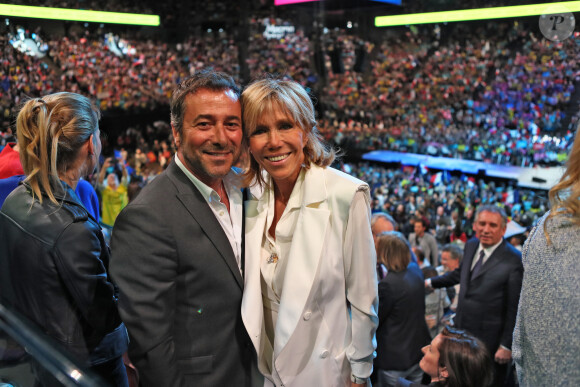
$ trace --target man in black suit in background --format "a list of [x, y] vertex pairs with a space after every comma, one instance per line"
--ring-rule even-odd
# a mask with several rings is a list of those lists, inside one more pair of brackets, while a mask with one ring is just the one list
[[139, 371], [142, 387], [229, 386], [249, 386], [252, 370], [253, 348], [241, 319], [241, 303], [243, 287], [242, 268], [242, 241], [243, 203], [238, 177], [232, 167], [240, 153], [242, 134], [240, 91], [231, 77], [221, 73], [200, 72], [182, 82], [174, 91], [171, 102], [171, 122], [177, 153], [168, 168], [144, 188], [135, 200], [122, 211], [115, 223], [112, 242], [111, 272], [120, 289], [120, 313], [131, 337], [129, 356]]
[[464, 256], [460, 267], [446, 274], [426, 280], [426, 285], [435, 288], [447, 287], [460, 284], [459, 298], [455, 320], [455, 326], [471, 333], [484, 342], [495, 361], [495, 386], [503, 386], [507, 372], [507, 367], [511, 360], [511, 345], [523, 275], [523, 268], [520, 252], [502, 238], [506, 228], [507, 218], [504, 210], [496, 206], [487, 205], [479, 208], [476, 217], [479, 239], [473, 239], [467, 242], [464, 249]]

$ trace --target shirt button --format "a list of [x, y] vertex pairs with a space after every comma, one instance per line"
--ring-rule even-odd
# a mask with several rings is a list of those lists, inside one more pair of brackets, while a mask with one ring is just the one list
[[320, 357], [323, 359], [327, 358], [329, 354], [329, 351], [327, 350], [323, 350], [321, 353]]
[[220, 211], [219, 214], [220, 216], [224, 216], [224, 211]]
[[309, 311], [308, 311], [304, 313], [303, 318], [306, 322], [307, 321], [311, 318], [312, 313]]

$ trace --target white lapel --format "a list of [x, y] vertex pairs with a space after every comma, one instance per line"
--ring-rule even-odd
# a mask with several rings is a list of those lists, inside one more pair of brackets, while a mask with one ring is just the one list
[[263, 307], [261, 291], [260, 269], [261, 251], [262, 240], [267, 216], [267, 208], [265, 208], [265, 200], [260, 200], [265, 191], [259, 187], [254, 186], [250, 190], [250, 194], [248, 200], [244, 202], [245, 208], [245, 266], [244, 293], [242, 301], [242, 319], [255, 348], [258, 353], [260, 353], [261, 337], [263, 321]]
[[326, 230], [329, 223], [330, 212], [327, 208], [326, 201], [327, 197], [325, 175], [323, 169], [314, 165], [306, 172], [303, 184], [303, 198], [293, 238], [288, 260], [276, 328], [274, 348], [274, 356], [276, 357], [288, 342], [301, 316], [315, 279], [325, 239]]

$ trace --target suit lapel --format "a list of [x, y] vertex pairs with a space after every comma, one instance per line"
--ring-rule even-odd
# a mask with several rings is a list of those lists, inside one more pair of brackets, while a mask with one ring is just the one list
[[471, 276], [471, 268], [474, 257], [475, 254], [479, 245], [479, 240], [474, 239], [472, 243], [468, 243], [466, 246], [466, 251], [464, 260], [462, 264], [464, 268], [461, 273], [460, 286], [465, 288], [466, 292], [470, 284]]
[[246, 216], [245, 202], [248, 200], [249, 192], [248, 188], [242, 188], [242, 220], [241, 237], [242, 235], [241, 242], [241, 257], [240, 266], [242, 274], [242, 280], [245, 276], [245, 239], [246, 241], [245, 234], [245, 214]]
[[242, 311], [242, 319], [255, 348], [257, 353], [261, 354], [261, 343], [263, 320], [263, 306], [261, 290], [261, 248], [267, 216], [267, 208], [265, 208], [265, 201], [259, 200], [264, 192], [260, 188], [253, 187], [248, 199], [244, 202], [245, 218], [245, 253], [248, 258], [245, 264], [244, 279], [245, 283], [241, 309]]
[[501, 257], [504, 250], [506, 243], [504, 239], [501, 244], [497, 247], [479, 271], [476, 276], [473, 277], [472, 280], [478, 278], [490, 270], [501, 262]]
[[204, 232], [226, 263], [236, 280], [241, 289], [243, 289], [243, 280], [234, 254], [229, 241], [215, 215], [200, 192], [173, 161], [168, 168], [168, 173], [178, 188], [177, 198], [183, 205], [200, 226]]
[[329, 222], [330, 212], [326, 206], [326, 188], [324, 172], [322, 168], [313, 165], [306, 173], [302, 187], [304, 192], [290, 251], [286, 271], [286, 277], [282, 291], [281, 305], [277, 321], [274, 348], [274, 353], [276, 357], [288, 342], [301, 316], [309, 296], [317, 273], [324, 244], [326, 232]]

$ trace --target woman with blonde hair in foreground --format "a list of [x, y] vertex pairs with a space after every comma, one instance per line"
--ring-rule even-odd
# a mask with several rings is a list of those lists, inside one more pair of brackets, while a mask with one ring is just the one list
[[317, 131], [313, 104], [303, 87], [296, 82], [270, 79], [264, 79], [250, 84], [242, 94], [243, 117], [245, 137], [250, 153], [250, 168], [245, 177], [251, 184], [249, 198], [246, 202], [245, 237], [245, 286], [242, 304], [242, 318], [258, 355], [258, 365], [267, 386], [306, 387], [361, 386], [366, 385], [372, 369], [375, 331], [377, 324], [376, 258], [370, 223], [370, 198], [368, 185], [346, 174], [329, 167], [334, 158], [334, 152], [324, 145]]
[[579, 125], [565, 171], [560, 181], [548, 192], [552, 209], [541, 218], [524, 245], [522, 252], [524, 271], [522, 287], [513, 339], [512, 350], [519, 382], [522, 387], [534, 386], [580, 386], [580, 366], [577, 355], [580, 351], [580, 324], [578, 318], [580, 307], [580, 295], [578, 291], [580, 280], [580, 271], [578, 267], [580, 256], [580, 137], [578, 133]]
[[[8, 196], [0, 211], [0, 293], [3, 302], [10, 304], [36, 324], [74, 357], [87, 365], [112, 386], [127, 386], [127, 378], [122, 357], [128, 346], [128, 336], [117, 311], [117, 291], [107, 274], [109, 251], [98, 223], [81, 203], [74, 190], [80, 178], [92, 173], [96, 167], [101, 149], [100, 134], [98, 125], [99, 111], [89, 99], [78, 94], [62, 92], [26, 101], [17, 118], [17, 131], [21, 163], [27, 176], [23, 183]], [[38, 386], [58, 386], [62, 385], [36, 363], [34, 366]]]

